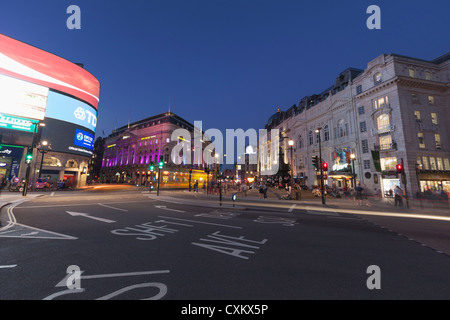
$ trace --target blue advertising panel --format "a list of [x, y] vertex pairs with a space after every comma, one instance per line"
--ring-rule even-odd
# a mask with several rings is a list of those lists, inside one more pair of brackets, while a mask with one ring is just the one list
[[94, 136], [91, 134], [85, 131], [78, 129], [76, 129], [76, 132], [74, 142], [75, 145], [93, 150], [94, 144]]
[[94, 108], [87, 104], [78, 100], [65, 95], [50, 91], [48, 96], [45, 116], [51, 118], [71, 123], [86, 128], [95, 133], [97, 122], [97, 112]]

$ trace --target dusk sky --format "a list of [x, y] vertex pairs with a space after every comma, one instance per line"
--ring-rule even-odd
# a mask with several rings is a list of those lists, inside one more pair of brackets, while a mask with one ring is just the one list
[[[369, 61], [384, 53], [395, 53], [427, 60], [432, 60], [450, 51], [450, 0], [419, 1], [415, 0], [299, 1], [251, 0], [187, 0], [171, 1], [132, 0], [96, 1], [26, 0], [22, 1], [3, 1], [0, 13], [0, 33], [53, 53], [71, 61], [83, 63], [86, 69], [99, 79], [101, 87], [97, 135], [110, 134], [113, 129], [127, 124], [129, 116], [131, 122], [167, 111], [170, 97], [172, 111], [191, 122], [203, 120], [203, 128], [234, 129], [263, 128], [270, 116], [279, 108], [286, 110], [306, 96], [321, 92], [332, 85], [339, 73], [350, 67], [365, 69]], [[382, 30], [370, 30], [366, 27], [367, 9], [371, 4], [381, 7]], [[81, 8], [81, 30], [70, 30], [66, 27], [67, 7], [73, 4]]]

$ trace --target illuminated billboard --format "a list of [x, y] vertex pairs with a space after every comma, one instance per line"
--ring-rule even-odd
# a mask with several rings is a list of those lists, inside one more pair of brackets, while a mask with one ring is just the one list
[[94, 132], [96, 131], [97, 121], [97, 111], [89, 105], [81, 101], [65, 95], [50, 91], [48, 95], [47, 107], [45, 117], [51, 118], [68, 122], [84, 127]]
[[0, 74], [23, 80], [66, 93], [85, 101], [91, 105], [98, 110], [100, 85], [98, 80], [91, 74], [79, 66], [71, 62], [53, 54], [0, 34]]
[[48, 88], [31, 83], [6, 76], [0, 74], [0, 113], [4, 113], [16, 116], [40, 120], [44, 119], [49, 89]]
[[93, 155], [94, 139], [95, 133], [92, 131], [74, 124], [55, 119], [46, 118], [45, 122], [45, 126], [42, 130], [42, 138], [48, 141], [51, 147], [51, 150], [55, 152], [69, 153], [89, 157]]
[[35, 133], [38, 123], [38, 121], [8, 115], [2, 114], [0, 112], [0, 128], [6, 129], [17, 130], [26, 132]]

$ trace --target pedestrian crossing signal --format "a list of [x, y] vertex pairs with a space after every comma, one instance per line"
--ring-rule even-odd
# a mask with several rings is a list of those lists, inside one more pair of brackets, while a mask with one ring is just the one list
[[29, 149], [25, 158], [25, 163], [27, 164], [31, 164], [31, 163], [33, 159], [33, 153], [32, 149]]

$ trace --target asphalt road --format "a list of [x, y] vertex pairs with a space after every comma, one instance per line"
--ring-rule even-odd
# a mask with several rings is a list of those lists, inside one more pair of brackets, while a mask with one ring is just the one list
[[[14, 218], [17, 222], [6, 230], [0, 230], [0, 300], [33, 299], [89, 300], [94, 299], [232, 300], [377, 299], [450, 299], [450, 257], [406, 236], [379, 226], [364, 218], [343, 212], [324, 211], [319, 208], [300, 209], [282, 206], [248, 206], [247, 211], [237, 207], [217, 208], [217, 205], [201, 199], [195, 203], [183, 200], [169, 201], [132, 189], [106, 189], [77, 192], [55, 193], [9, 208], [4, 208], [2, 214]], [[370, 283], [378, 283], [380, 288], [368, 289], [368, 278]], [[74, 277], [71, 272], [80, 270], [80, 277]], [[379, 271], [372, 273], [370, 266], [377, 266]]]

